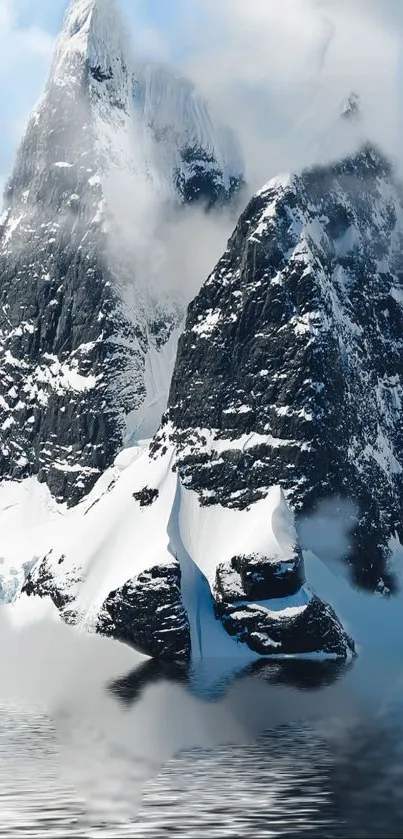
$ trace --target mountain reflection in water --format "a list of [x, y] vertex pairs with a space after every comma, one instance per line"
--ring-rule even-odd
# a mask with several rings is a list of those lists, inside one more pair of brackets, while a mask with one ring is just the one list
[[[219, 680], [212, 689], [204, 694], [205, 699], [216, 699], [222, 697], [234, 679], [243, 679], [249, 677], [259, 677], [269, 684], [293, 688], [300, 690], [314, 690], [329, 686], [342, 676], [351, 665], [341, 660], [328, 660], [324, 661], [289, 659], [278, 661], [261, 659], [238, 672], [234, 666], [235, 675]], [[109, 683], [108, 690], [125, 704], [130, 705], [140, 700], [143, 691], [150, 685], [163, 681], [177, 683], [192, 691], [197, 683], [194, 670], [180, 664], [164, 662], [151, 659], [136, 667], [127, 675]]]
[[[140, 837], [158, 839], [171, 836], [197, 839], [208, 832], [210, 839], [221, 837], [311, 837], [326, 839], [403, 837], [403, 731], [399, 688], [388, 689], [400, 668], [398, 661], [375, 665], [364, 657], [351, 666], [336, 662], [262, 660], [240, 671], [227, 662], [220, 677], [215, 661], [199, 670], [142, 660], [123, 675], [104, 680], [98, 689], [78, 686], [54, 711], [51, 721], [28, 706], [4, 706], [0, 724], [0, 837]], [[367, 682], [378, 671], [377, 694], [368, 702], [356, 686]]]

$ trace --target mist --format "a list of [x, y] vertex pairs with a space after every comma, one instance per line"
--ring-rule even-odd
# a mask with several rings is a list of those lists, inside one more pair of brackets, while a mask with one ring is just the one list
[[[170, 62], [200, 85], [217, 109], [240, 133], [245, 152], [247, 178], [253, 190], [279, 171], [298, 168], [327, 155], [315, 146], [323, 130], [330, 133], [341, 101], [354, 89], [362, 98], [362, 136], [379, 143], [391, 154], [401, 159], [399, 140], [402, 119], [401, 112], [403, 10], [398, 0], [253, 0], [246, 5], [240, 0], [223, 0], [219, 4], [209, 0], [176, 0], [172, 4], [171, 25], [167, 26], [163, 14], [159, 22], [158, 8], [150, 11], [142, 0], [120, 0], [132, 37], [134, 51], [137, 59]], [[21, 109], [3, 128], [7, 149], [16, 143], [18, 134], [23, 131], [27, 112], [40, 95], [51, 47], [51, 35], [38, 27], [40, 18], [32, 2], [25, 3], [27, 22], [31, 17], [35, 25], [18, 30], [15, 24], [18, 6], [15, 1], [6, 3], [5, 40], [7, 48], [2, 61], [4, 83], [9, 90], [11, 64], [13, 84], [16, 88], [16, 107]], [[19, 84], [18, 69], [21, 59], [21, 44], [32, 50], [24, 58], [24, 84]], [[68, 0], [59, 0], [57, 14], [52, 9], [52, 17], [59, 18]], [[3, 168], [0, 172], [0, 183], [9, 172]], [[34, 64], [29, 73], [29, 60]], [[3, 166], [9, 158], [8, 150]]]
[[[244, 155], [246, 188], [243, 202], [269, 179], [282, 172], [299, 171], [305, 167], [328, 162], [359, 148], [364, 142], [372, 141], [392, 157], [400, 172], [403, 162], [400, 138], [401, 115], [400, 94], [403, 83], [403, 17], [399, 3], [358, 0], [254, 0], [245, 6], [243, 0], [195, 0], [191, 6], [181, 3], [181, 26], [167, 33], [155, 30], [150, 44], [147, 39], [147, 58], [165, 62], [168, 55], [182, 73], [192, 79], [208, 100], [217, 118], [227, 123], [238, 137]], [[163, 217], [160, 204], [146, 182], [134, 192], [124, 182], [113, 183], [114, 205], [120, 207], [119, 226], [136, 245], [137, 276], [181, 295], [185, 306], [192, 299], [217, 262], [235, 225], [235, 214], [227, 211], [205, 214], [203, 207], [188, 209], [181, 215]], [[353, 92], [360, 98], [359, 119], [347, 121], [340, 118], [345, 103]], [[133, 28], [133, 49], [141, 60], [142, 44]]]
[[[194, 0], [190, 6], [179, 0], [177, 11], [181, 26], [158, 29], [156, 22], [144, 29], [140, 3], [123, 10], [132, 36], [132, 50], [136, 60], [169, 61], [181, 72], [194, 81], [210, 102], [215, 116], [232, 127], [239, 139], [245, 159], [245, 178], [248, 188], [243, 201], [270, 178], [283, 171], [295, 171], [342, 156], [369, 139], [382, 147], [401, 167], [402, 157], [400, 138], [401, 115], [400, 94], [403, 83], [403, 15], [399, 1], [366, 0], [253, 0], [245, 6], [243, 0]], [[207, 214], [201, 206], [178, 214], [168, 213], [149, 181], [138, 173], [135, 184], [116, 168], [105, 189], [108, 203], [117, 218], [119, 232], [135, 254], [133, 273], [139, 286], [171, 290], [187, 305], [215, 266], [235, 225], [235, 215], [225, 211]], [[360, 120], [348, 122], [339, 119], [343, 105], [353, 90], [360, 98]]]
[[[219, 5], [210, 0], [198, 0], [184, 15], [186, 27], [178, 34], [179, 44], [171, 44], [171, 53], [185, 53], [180, 66], [201, 88], [220, 113], [239, 133], [245, 154], [247, 180], [253, 191], [278, 172], [293, 170], [332, 159], [351, 150], [364, 140], [371, 140], [400, 161], [401, 153], [399, 141], [400, 111], [402, 13], [398, 3], [368, 2], [364, 0], [254, 0], [246, 5], [240, 0], [223, 0]], [[341, 106], [353, 90], [361, 98], [361, 117], [359, 127], [349, 132], [337, 131]]]
[[108, 245], [112, 264], [125, 251], [131, 263], [133, 283], [137, 288], [149, 289], [150, 295], [165, 293], [178, 301], [183, 310], [197, 293], [223, 253], [235, 225], [238, 206], [225, 205], [208, 211], [203, 203], [176, 207], [155, 189], [154, 185], [137, 173], [130, 178], [123, 172], [111, 171], [105, 180], [104, 191], [107, 207], [113, 219]]

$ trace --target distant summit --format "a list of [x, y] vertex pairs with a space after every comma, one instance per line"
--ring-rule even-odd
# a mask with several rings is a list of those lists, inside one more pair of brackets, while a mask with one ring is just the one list
[[357, 120], [360, 115], [361, 105], [361, 101], [358, 93], [352, 92], [345, 101], [342, 106], [341, 115], [343, 119], [350, 120]]

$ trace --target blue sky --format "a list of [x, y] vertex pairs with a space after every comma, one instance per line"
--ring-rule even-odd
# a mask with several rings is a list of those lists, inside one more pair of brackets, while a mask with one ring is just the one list
[[[48, 74], [54, 40], [60, 29], [69, 0], [0, 0], [0, 188], [11, 169], [16, 148], [28, 116], [42, 92]], [[172, 58], [173, 44], [178, 44], [178, 32], [183, 0], [119, 0], [131, 27], [137, 49], [144, 49], [150, 53], [157, 53], [160, 49], [168, 60]], [[187, 8], [191, 9], [194, 0], [187, 0]]]

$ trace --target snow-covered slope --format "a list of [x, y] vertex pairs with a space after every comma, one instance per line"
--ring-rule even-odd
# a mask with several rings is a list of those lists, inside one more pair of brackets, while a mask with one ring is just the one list
[[[193, 663], [216, 658], [239, 667], [260, 655], [308, 654], [314, 656], [346, 657], [354, 648], [333, 611], [319, 600], [305, 583], [301, 553], [295, 547], [297, 541], [292, 516], [278, 486], [249, 511], [230, 510], [220, 506], [203, 507], [196, 493], [184, 489], [174, 469], [174, 448], [154, 458], [147, 445], [125, 450], [98, 482], [88, 497], [73, 509], [59, 505], [55, 511], [48, 497], [42, 499], [42, 516], [49, 518], [46, 532], [41, 521], [22, 532], [18, 552], [19, 563], [29, 565], [41, 550], [42, 556], [28, 574], [21, 598], [34, 595], [51, 598], [68, 622], [115, 637], [153, 656], [186, 662], [191, 655]], [[35, 478], [15, 485], [14, 498], [19, 494], [35, 503]], [[13, 527], [13, 514], [10, 507], [2, 515], [5, 532]], [[228, 575], [226, 569], [233, 559], [245, 560], [244, 566]], [[15, 538], [11, 539], [7, 550], [17, 552]], [[12, 555], [5, 558], [10, 567]]]
[[[206, 103], [188, 83], [166, 70], [139, 68], [134, 61], [116, 0], [72, 0], [56, 47], [48, 86], [28, 125], [5, 196], [5, 210], [0, 223], [0, 475], [19, 478], [36, 473], [58, 499], [75, 503], [88, 491], [128, 438], [136, 437], [138, 423], [150, 433], [156, 429], [170, 382], [172, 353], [164, 348], [182, 322], [187, 294], [172, 291], [158, 273], [160, 261], [158, 223], [168, 212], [167, 205], [180, 206], [201, 196], [211, 205], [231, 198], [242, 181], [241, 164], [235, 141], [213, 118]], [[181, 115], [176, 134], [169, 133], [170, 125]], [[146, 406], [152, 402], [153, 417], [149, 417]]]

